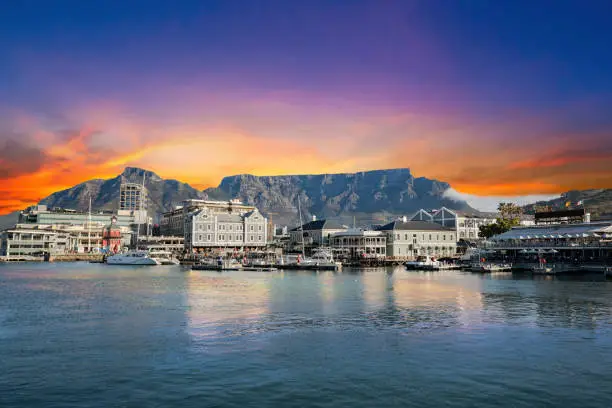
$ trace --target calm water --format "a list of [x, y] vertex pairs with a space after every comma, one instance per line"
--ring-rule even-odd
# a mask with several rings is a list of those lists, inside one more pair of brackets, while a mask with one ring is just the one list
[[189, 272], [178, 267], [130, 268], [83, 264], [0, 265], [0, 407], [9, 407], [342, 407], [383, 407], [390, 406], [447, 407], [612, 407], [612, 284], [596, 276], [579, 280], [521, 279], [500, 275], [485, 277], [457, 272], [423, 273], [386, 269], [336, 273]]

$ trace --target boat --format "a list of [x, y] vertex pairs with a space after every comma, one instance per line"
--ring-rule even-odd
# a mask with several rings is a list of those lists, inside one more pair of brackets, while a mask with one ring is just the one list
[[193, 270], [205, 270], [228, 271], [237, 271], [243, 269], [243, 264], [234, 259], [228, 259], [224, 260], [221, 256], [216, 261], [209, 259], [203, 259], [198, 263], [194, 264], [191, 268]]
[[161, 251], [150, 251], [149, 254], [150, 257], [156, 260], [162, 265], [179, 265], [180, 261], [176, 258], [173, 255], [170, 251], [163, 251], [159, 250]]
[[413, 261], [409, 261], [405, 263], [406, 268], [410, 269], [425, 270], [439, 270], [441, 266], [440, 262], [431, 257], [427, 256], [419, 256]]
[[106, 263], [109, 265], [159, 265], [161, 264], [158, 260], [153, 258], [149, 255], [148, 251], [138, 250], [131, 250], [124, 253], [118, 253], [113, 255], [106, 258]]
[[511, 271], [511, 265], [479, 262], [480, 263], [473, 263], [470, 267], [470, 271], [475, 272], [486, 273]]

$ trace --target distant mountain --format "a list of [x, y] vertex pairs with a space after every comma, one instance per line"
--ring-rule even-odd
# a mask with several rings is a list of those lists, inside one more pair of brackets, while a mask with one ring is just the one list
[[187, 184], [174, 180], [164, 180], [153, 172], [131, 167], [127, 167], [120, 175], [112, 179], [106, 180], [97, 179], [84, 182], [69, 189], [57, 192], [42, 200], [39, 204], [44, 204], [51, 208], [56, 207], [70, 208], [84, 211], [88, 209], [90, 194], [92, 198], [92, 208], [96, 210], [117, 210], [119, 202], [120, 186], [122, 182], [142, 183], [145, 174], [145, 185], [148, 191], [148, 207], [155, 218], [163, 212], [171, 209], [186, 199], [206, 197], [203, 193]]
[[4, 230], [5, 229], [13, 227], [17, 222], [19, 217], [19, 211], [17, 211], [4, 215], [0, 216], [0, 231]]
[[592, 219], [601, 218], [607, 218], [612, 217], [612, 189], [592, 189], [590, 190], [575, 190], [564, 193], [561, 197], [546, 201], [540, 201], [536, 203], [525, 206], [524, 211], [529, 214], [533, 214], [536, 210], [536, 207], [548, 207], [554, 210], [565, 209], [568, 202], [570, 203], [570, 208], [574, 206], [582, 200], [585, 210], [591, 214]]
[[437, 208], [444, 206], [451, 209], [475, 212], [465, 201], [457, 201], [445, 197], [444, 192], [450, 187], [447, 183], [422, 177], [416, 178], [406, 169], [379, 170], [354, 173], [313, 175], [269, 176], [238, 175], [224, 178], [218, 187], [199, 191], [188, 185], [174, 180], [165, 180], [152, 172], [136, 168], [126, 168], [122, 174], [110, 180], [92, 180], [53, 194], [39, 202], [50, 207], [60, 207], [84, 210], [88, 209], [88, 196], [92, 196], [92, 207], [96, 210], [105, 209], [112, 210], [118, 207], [119, 190], [122, 180], [138, 183], [142, 182], [142, 176], [146, 173], [146, 186], [149, 192], [149, 208], [158, 215], [171, 209], [185, 199], [206, 197], [217, 200], [228, 200], [235, 197], [248, 204], [256, 206], [276, 223], [293, 225], [298, 222], [298, 196], [304, 219], [308, 219], [313, 215], [322, 218], [333, 218], [350, 225], [354, 218], [357, 223], [380, 223], [399, 215], [409, 215], [421, 208]]
[[340, 174], [268, 176], [238, 175], [224, 178], [218, 187], [204, 190], [213, 199], [225, 199], [236, 197], [249, 204], [257, 206], [262, 212], [271, 216], [275, 223], [295, 225], [298, 220], [297, 203], [299, 198], [304, 218], [310, 218], [313, 214], [320, 218], [335, 218], [349, 225], [353, 222], [353, 216], [359, 224], [384, 222], [397, 215], [410, 215], [421, 208], [438, 208], [442, 206], [458, 210], [475, 212], [465, 201], [457, 201], [444, 197], [444, 192], [451, 186], [447, 183], [422, 177], [418, 178], [413, 177], [409, 169], [392, 169]]

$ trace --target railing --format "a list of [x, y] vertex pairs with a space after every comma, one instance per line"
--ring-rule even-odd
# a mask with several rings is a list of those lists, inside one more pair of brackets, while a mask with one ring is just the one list
[[539, 248], [612, 248], [612, 242], [586, 242], [582, 243], [576, 242], [535, 242], [520, 244], [522, 243], [514, 243], [508, 242], [506, 243], [496, 243], [491, 245], [487, 245], [486, 248], [516, 248], [520, 249]]

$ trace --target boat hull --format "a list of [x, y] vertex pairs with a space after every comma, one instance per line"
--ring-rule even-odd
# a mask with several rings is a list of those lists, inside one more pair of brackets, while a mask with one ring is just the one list
[[110, 256], [106, 261], [107, 265], [123, 265], [146, 266], [153, 266], [160, 265], [159, 261], [154, 260], [156, 259], [148, 258], [123, 257]]

